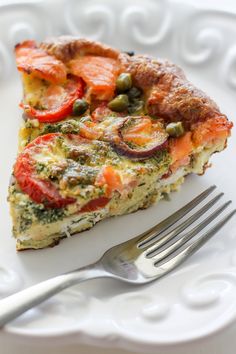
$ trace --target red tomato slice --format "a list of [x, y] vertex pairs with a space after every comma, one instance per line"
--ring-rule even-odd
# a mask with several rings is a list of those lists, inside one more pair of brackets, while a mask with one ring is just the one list
[[50, 123], [57, 122], [63, 119], [67, 116], [71, 114], [73, 109], [73, 104], [75, 100], [82, 97], [84, 92], [84, 84], [81, 78], [74, 79], [69, 79], [64, 86], [51, 85], [45, 93], [45, 97], [43, 97], [42, 102], [46, 105], [48, 109], [42, 110], [36, 109], [28, 104], [21, 103], [20, 105], [25, 111], [29, 118], [37, 118], [41, 122]]
[[52, 208], [62, 208], [69, 204], [73, 203], [77, 200], [73, 198], [66, 198], [62, 197], [54, 184], [50, 181], [41, 179], [38, 177], [34, 167], [34, 162], [32, 158], [32, 153], [40, 151], [44, 145], [47, 145], [49, 141], [53, 141], [57, 135], [61, 135], [56, 133], [55, 134], [51, 133], [37, 138], [26, 147], [25, 149], [18, 157], [14, 167], [14, 175], [21, 189], [24, 193], [28, 194], [33, 201], [37, 203], [43, 203], [45, 207]]
[[28, 74], [32, 74], [36, 77], [47, 80], [55, 84], [59, 84], [65, 82], [67, 73], [66, 67], [64, 63], [52, 56], [47, 54], [44, 50], [38, 48], [35, 41], [29, 40], [16, 45], [15, 50], [16, 59], [17, 65], [18, 70], [24, 72]]
[[97, 198], [88, 202], [85, 206], [83, 206], [79, 212], [90, 212], [95, 211], [106, 206], [110, 200], [109, 198], [105, 197], [101, 197]]

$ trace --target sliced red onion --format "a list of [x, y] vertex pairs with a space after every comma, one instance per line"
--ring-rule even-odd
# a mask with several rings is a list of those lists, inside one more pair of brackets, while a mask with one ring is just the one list
[[150, 158], [158, 151], [161, 150], [167, 146], [168, 135], [164, 130], [156, 137], [155, 142], [141, 149], [136, 149], [129, 146], [123, 139], [122, 133], [122, 129], [127, 121], [130, 119], [137, 119], [137, 117], [127, 117], [127, 118], [123, 120], [117, 128], [116, 132], [113, 132], [113, 134], [110, 142], [116, 152], [120, 155], [126, 156], [130, 158], [130, 159], [139, 160]]

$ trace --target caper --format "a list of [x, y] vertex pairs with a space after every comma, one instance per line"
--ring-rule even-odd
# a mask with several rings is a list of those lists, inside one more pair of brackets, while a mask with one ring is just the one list
[[88, 103], [83, 99], [79, 99], [75, 100], [75, 101], [73, 105], [73, 113], [74, 115], [79, 116], [86, 112], [86, 111], [88, 108]]
[[169, 123], [166, 128], [166, 132], [172, 137], [178, 137], [182, 136], [185, 132], [184, 127], [182, 123], [183, 122], [171, 122], [173, 123]]
[[127, 93], [128, 96], [130, 100], [137, 98], [138, 98], [142, 95], [142, 91], [138, 88], [136, 87], [132, 87]]
[[136, 115], [143, 114], [144, 112], [143, 113], [144, 107], [144, 102], [141, 100], [136, 99], [131, 102], [128, 108], [128, 110], [129, 114]]
[[116, 81], [116, 88], [118, 93], [122, 93], [127, 91], [128, 90], [132, 87], [132, 78], [130, 73], [123, 73], [121, 74], [120, 74]]
[[112, 110], [116, 112], [121, 112], [128, 108], [129, 102], [129, 100], [127, 95], [123, 94], [121, 95], [119, 95], [113, 99], [113, 100], [108, 103], [108, 107]]

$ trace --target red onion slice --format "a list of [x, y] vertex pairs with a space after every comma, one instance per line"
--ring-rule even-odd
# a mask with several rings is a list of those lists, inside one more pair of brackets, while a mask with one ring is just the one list
[[127, 117], [118, 125], [116, 130], [111, 137], [111, 141], [110, 142], [116, 152], [120, 155], [126, 156], [131, 159], [140, 160], [150, 158], [158, 151], [164, 149], [167, 145], [168, 135], [164, 128], [157, 133], [152, 142], [145, 145], [146, 146], [134, 148], [129, 146], [124, 140], [124, 138], [122, 134], [122, 130], [127, 122], [131, 119], [141, 119], [144, 117]]

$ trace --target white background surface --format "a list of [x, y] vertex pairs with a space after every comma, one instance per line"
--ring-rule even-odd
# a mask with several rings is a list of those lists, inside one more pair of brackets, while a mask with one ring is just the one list
[[[3, 336], [0, 332], [0, 354], [41, 354], [45, 353], [56, 354], [119, 354], [126, 354], [131, 353], [128, 351], [110, 348], [105, 349], [101, 348], [75, 345], [72, 344], [63, 346], [56, 344], [49, 348], [42, 342], [33, 345], [29, 343], [20, 341], [16, 344], [9, 341], [8, 336]], [[186, 344], [184, 350], [181, 354], [186, 354], [191, 352], [191, 354], [234, 354], [236, 346], [236, 324], [234, 324], [217, 334], [217, 333], [211, 338], [201, 341], [194, 350], [191, 344]], [[222, 1], [218, 0], [182, 0], [186, 3], [193, 3], [197, 6], [212, 7], [219, 8], [236, 12], [236, 5], [235, 1], [229, 0]], [[156, 351], [156, 354], [179, 354], [178, 347], [176, 346], [168, 349], [161, 348]], [[5, 3], [8, 1], [0, 1], [0, 3]]]

